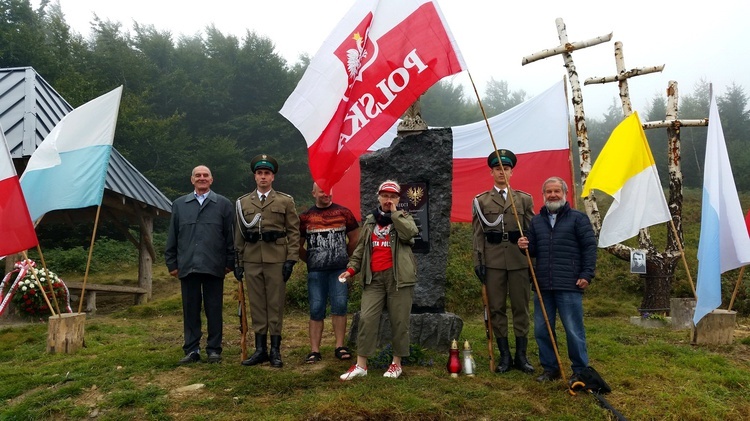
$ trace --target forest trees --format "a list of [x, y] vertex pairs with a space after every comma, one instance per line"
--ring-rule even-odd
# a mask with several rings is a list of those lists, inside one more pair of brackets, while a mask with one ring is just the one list
[[[191, 168], [201, 162], [214, 170], [216, 190], [235, 198], [253, 187], [247, 163], [257, 153], [266, 153], [276, 156], [281, 165], [276, 187], [303, 200], [308, 198], [311, 181], [307, 164], [306, 144], [299, 132], [277, 112], [295, 86], [310, 60], [305, 54], [295, 63], [289, 64], [276, 51], [272, 40], [249, 31], [241, 38], [224, 34], [212, 25], [197, 35], [176, 37], [168, 31], [136, 23], [132, 32], [124, 31], [120, 23], [93, 19], [90, 33], [86, 38], [71, 31], [58, 4], [42, 1], [38, 9], [32, 10], [29, 0], [0, 0], [0, 67], [31, 66], [75, 107], [120, 85], [125, 85], [114, 146], [169, 197], [173, 198], [189, 189], [188, 176]], [[715, 86], [725, 135], [735, 174], [747, 174], [750, 169], [750, 118], [747, 95], [741, 86], [731, 85], [725, 89]], [[442, 80], [421, 97], [423, 118], [432, 126], [447, 127], [479, 121], [482, 115], [473, 92], [467, 93], [462, 85]], [[701, 187], [706, 128], [691, 128], [682, 132], [685, 187]], [[492, 80], [485, 86], [482, 103], [489, 118], [528, 99], [524, 91], [512, 91], [508, 82]], [[587, 122], [594, 158], [623, 116], [613, 96], [613, 104], [602, 118], [589, 117]], [[680, 119], [706, 118], [708, 110], [709, 86], [704, 81], [680, 98]], [[655, 131], [648, 134], [657, 163], [662, 169], [666, 164], [665, 136]], [[662, 120], [666, 106], [664, 97], [656, 96], [643, 114], [650, 120]], [[750, 177], [736, 176], [737, 187], [741, 190], [750, 190]]]
[[[71, 31], [58, 4], [43, 1], [37, 11], [31, 8], [29, 0], [0, 0], [0, 67], [31, 66], [75, 107], [121, 84], [125, 86], [114, 146], [171, 199], [189, 188], [187, 173], [198, 163], [209, 165], [215, 172], [215, 188], [231, 198], [248, 192], [253, 186], [247, 165], [252, 156], [262, 152], [274, 155], [282, 164], [276, 187], [301, 198], [307, 198], [311, 181], [307, 165], [306, 143], [297, 130], [277, 112], [310, 62], [310, 57], [301, 56], [296, 64], [288, 64], [275, 50], [273, 41], [248, 30], [242, 39], [224, 34], [214, 26], [207, 26], [203, 34], [176, 37], [169, 32], [136, 23], [132, 33], [123, 30], [120, 23], [93, 19], [90, 35], [86, 38]], [[483, 117], [473, 93], [466, 93], [462, 85], [442, 80], [422, 96], [422, 114], [429, 125], [447, 127], [479, 121]], [[747, 108], [747, 96], [741, 86], [733, 85], [717, 96], [725, 134], [735, 174], [746, 174], [750, 167], [750, 112]], [[683, 132], [683, 166], [686, 187], [701, 186], [705, 129], [692, 128]], [[492, 80], [486, 85], [482, 103], [489, 118], [528, 99], [524, 91], [512, 91], [508, 82]], [[588, 121], [592, 150], [596, 154], [623, 115], [614, 101], [608, 112], [600, 119], [590, 117]], [[680, 118], [705, 118], [708, 108], [708, 83], [702, 83], [680, 99]], [[657, 162], [666, 159], [663, 138], [657, 133], [648, 133]], [[646, 115], [652, 120], [662, 120], [665, 106], [664, 97], [655, 97]], [[750, 178], [736, 177], [739, 190], [750, 190]]]

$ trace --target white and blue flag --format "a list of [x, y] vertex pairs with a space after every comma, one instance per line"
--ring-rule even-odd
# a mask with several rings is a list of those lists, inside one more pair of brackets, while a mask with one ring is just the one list
[[32, 220], [36, 221], [46, 213], [53, 210], [81, 208], [101, 204], [105, 180], [112, 147], [122, 90], [122, 85], [112, 91], [84, 104], [67, 114], [52, 130], [32, 155], [22, 176], [20, 182]]
[[750, 263], [750, 243], [731, 168], [715, 97], [712, 92], [711, 98], [705, 160], [700, 239], [699, 238], [698, 257], [697, 301], [693, 320], [696, 325], [707, 314], [721, 306], [721, 274], [729, 270], [735, 269]]

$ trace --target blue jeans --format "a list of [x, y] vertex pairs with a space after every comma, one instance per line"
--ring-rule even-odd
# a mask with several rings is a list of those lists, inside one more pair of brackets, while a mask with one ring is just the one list
[[[550, 325], [555, 333], [556, 317], [558, 312], [566, 334], [566, 340], [571, 367], [573, 373], [579, 373], [588, 366], [588, 357], [583, 319], [582, 293], [571, 291], [548, 291], [541, 291], [544, 304]], [[538, 345], [540, 362], [545, 371], [558, 371], [559, 367], [544, 319], [537, 294], [534, 294], [534, 319], [535, 323], [534, 330], [535, 338]], [[556, 333], [554, 342], [557, 343]]]
[[308, 299], [310, 310], [310, 319], [314, 321], [321, 321], [325, 319], [326, 313], [326, 306], [329, 299], [331, 304], [331, 314], [337, 316], [344, 316], [347, 314], [348, 292], [348, 287], [346, 283], [342, 283], [338, 281], [338, 276], [346, 270], [344, 269], [334, 269], [336, 270], [316, 271], [308, 272]]

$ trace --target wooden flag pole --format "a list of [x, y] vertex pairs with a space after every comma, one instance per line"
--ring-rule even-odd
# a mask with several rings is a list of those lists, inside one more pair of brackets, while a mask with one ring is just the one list
[[[37, 242], [37, 251], [38, 251], [44, 272], [49, 280], [49, 272], [40, 246]], [[52, 284], [53, 283], [49, 282], [49, 289], [51, 293], [56, 310], [59, 316], [61, 313], [58, 301]]]
[[697, 295], [694, 283], [686, 259], [684, 250], [675, 226], [673, 221], [670, 217], [669, 223], [676, 241], [675, 241], [681, 254], [681, 259], [685, 267], [686, 272], [694, 297], [697, 301]]
[[743, 266], [740, 270], [738, 278], [731, 298], [730, 302], [728, 306], [728, 310], [731, 311], [733, 306], [733, 304], [738, 293], [739, 287], [741, 283], [744, 274], [745, 266]]
[[[32, 275], [35, 280], [38, 287], [39, 287], [39, 291], [42, 295], [53, 317], [56, 314], [53, 307], [50, 302], [40, 281], [37, 275], [33, 270], [33, 268], [29, 267], [29, 271]], [[24, 250], [22, 253], [24, 260], [29, 260], [27, 252]]]
[[79, 301], [78, 313], [82, 313], [82, 307], [85, 295], [85, 290], [86, 284], [91, 262], [92, 256], [98, 224], [101, 209], [101, 205], [98, 205], [96, 214], [95, 221], [90, 244], [86, 267], [83, 281], [81, 289], [81, 295]]
[[[531, 259], [528, 249], [525, 252], [532, 278], [543, 315], [560, 371], [562, 381], [567, 387], [566, 378], [562, 362], [559, 353], [552, 327], [549, 321]], [[501, 162], [500, 158], [491, 128], [475, 84], [471, 75], [467, 70], [469, 77], [489, 133], [490, 139], [492, 143], [498, 162]], [[510, 199], [511, 205], [521, 236], [524, 236], [523, 231], [513, 199], [513, 195], [509, 193], [508, 196]], [[502, 165], [505, 179], [510, 193], [510, 188], [509, 179]]]

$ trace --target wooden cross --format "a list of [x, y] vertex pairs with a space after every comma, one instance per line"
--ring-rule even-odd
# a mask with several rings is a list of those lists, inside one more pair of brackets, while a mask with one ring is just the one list
[[[629, 94], [628, 80], [629, 78], [662, 71], [665, 65], [646, 67], [648, 68], [637, 68], [627, 71], [625, 67], [622, 41], [617, 41], [615, 44], [615, 59], [617, 74], [613, 76], [599, 77], [593, 77], [585, 80], [584, 85], [595, 83], [606, 84], [604, 83], [618, 82], [620, 98], [624, 115], [626, 117], [630, 116], [633, 112], [632, 105]], [[654, 255], [655, 251], [648, 229], [641, 229], [639, 232], [639, 245], [648, 249], [650, 255]], [[596, 225], [594, 231], [599, 232], [600, 226]]]
[[[668, 149], [668, 160], [670, 180], [669, 199], [670, 211], [672, 218], [669, 222], [672, 231], [668, 230], [667, 246], [664, 253], [656, 253], [648, 228], [640, 229], [639, 234], [639, 244], [641, 248], [647, 248], [655, 264], [665, 265], [665, 262], [679, 255], [685, 268], [693, 294], [695, 295], [695, 288], [685, 256], [685, 252], [682, 245], [683, 242], [681, 224], [682, 194], [682, 177], [680, 161], [680, 126], [700, 126], [707, 125], [707, 119], [697, 120], [677, 120], [678, 105], [677, 82], [671, 80], [667, 89], [668, 102], [666, 120], [655, 122], [648, 122], [642, 125], [644, 129], [667, 128], [669, 140]], [[623, 112], [626, 117], [632, 114], [632, 105], [629, 94], [628, 79], [632, 77], [663, 71], [664, 65], [625, 70], [622, 43], [618, 41], [615, 45], [615, 59], [617, 71], [617, 75], [600, 78], [596, 77], [587, 79], [583, 84], [618, 82], [620, 96]], [[617, 248], [612, 250], [615, 255], [625, 254], [628, 250]]]
[[[557, 18], [555, 22], [557, 27], [560, 45], [551, 49], [547, 49], [522, 58], [522, 66], [538, 60], [560, 54], [563, 56], [569, 79], [573, 96], [572, 101], [574, 108], [574, 116], [580, 159], [580, 172], [582, 185], [584, 184], [591, 169], [591, 157], [584, 112], [582, 95], [577, 73], [572, 56], [573, 51], [607, 42], [612, 39], [612, 33], [580, 42], [569, 43], [565, 25], [562, 18]], [[584, 205], [595, 226], [601, 226], [601, 217], [597, 207], [595, 195], [591, 192], [584, 200]], [[571, 186], [571, 190], [576, 197], [575, 186]]]
[[622, 47], [622, 43], [618, 40], [615, 44], [615, 58], [617, 74], [613, 76], [601, 77], [594, 77], [585, 80], [584, 85], [588, 85], [594, 83], [598, 83], [603, 84], [617, 81], [618, 83], [623, 111], [626, 117], [632, 115], [632, 106], [629, 95], [628, 82], [629, 78], [662, 71], [665, 65], [637, 68], [626, 71], [625, 68]]

